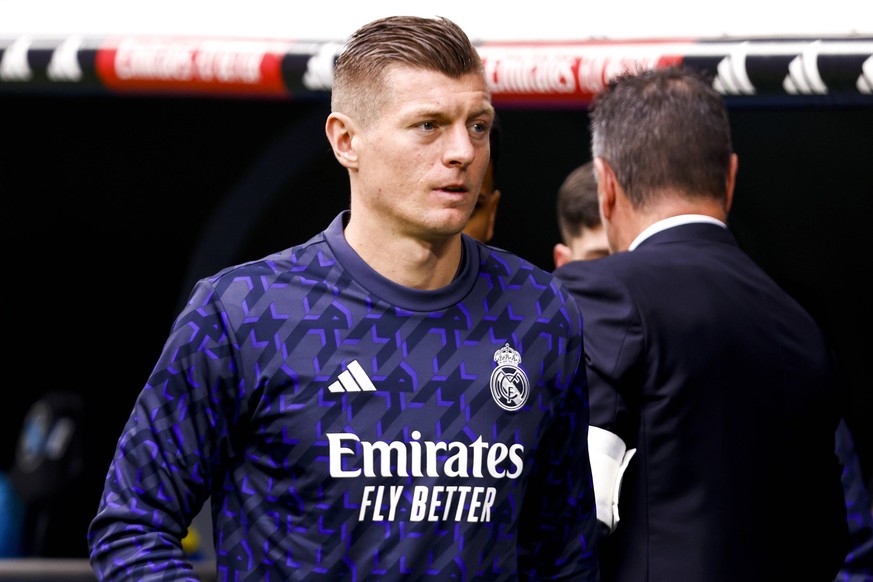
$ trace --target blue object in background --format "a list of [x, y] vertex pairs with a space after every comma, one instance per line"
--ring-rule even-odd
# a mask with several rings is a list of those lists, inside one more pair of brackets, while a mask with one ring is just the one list
[[0, 471], [0, 558], [20, 557], [21, 553], [21, 534], [23, 526], [24, 506], [8, 478], [4, 473]]

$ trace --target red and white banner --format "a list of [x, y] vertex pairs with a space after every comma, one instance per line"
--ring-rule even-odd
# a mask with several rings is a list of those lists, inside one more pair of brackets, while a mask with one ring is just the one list
[[[563, 107], [585, 107], [613, 76], [627, 70], [685, 64], [711, 74], [716, 88], [726, 96], [743, 100], [767, 99], [826, 98], [873, 104], [873, 39], [739, 39], [712, 41], [681, 39], [637, 41], [558, 42], [491, 42], [478, 44], [495, 104], [504, 106]], [[0, 91], [90, 91], [115, 94], [192, 95], [239, 98], [325, 99], [329, 96], [335, 59], [342, 48], [341, 42], [302, 42], [279, 40], [168, 37], [147, 37], [35, 39], [24, 36], [16, 38], [0, 38]]]

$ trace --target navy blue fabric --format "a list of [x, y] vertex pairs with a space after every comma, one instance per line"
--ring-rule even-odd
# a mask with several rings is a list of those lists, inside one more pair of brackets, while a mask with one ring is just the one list
[[672, 227], [651, 236], [633, 251], [617, 253], [602, 259], [569, 263], [554, 273], [569, 286], [582, 310], [591, 407], [591, 424], [613, 432], [638, 451], [627, 469], [620, 494], [618, 527], [601, 545], [602, 578], [609, 581], [745, 582], [783, 580], [833, 580], [846, 552], [846, 518], [834, 440], [839, 414], [839, 397], [831, 353], [815, 321], [741, 250], [729, 230], [714, 224], [698, 223]]

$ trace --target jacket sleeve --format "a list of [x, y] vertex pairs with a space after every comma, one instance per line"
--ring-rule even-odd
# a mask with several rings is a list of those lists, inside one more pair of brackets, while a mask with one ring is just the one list
[[624, 473], [635, 456], [638, 435], [640, 388], [643, 384], [644, 371], [640, 369], [645, 341], [637, 306], [623, 282], [610, 275], [609, 269], [601, 269], [606, 259], [595, 261], [581, 261], [569, 264], [554, 273], [568, 286], [583, 315], [585, 356], [590, 402], [589, 452], [599, 521], [604, 525], [603, 534], [614, 531], [620, 519], [619, 498]]
[[590, 406], [590, 424], [617, 435], [629, 450], [636, 447], [639, 416], [640, 388], [645, 380], [645, 372], [638, 364], [644, 360], [645, 340], [637, 306], [622, 281], [610, 275], [602, 259], [594, 261], [578, 261], [571, 263], [555, 272], [571, 292], [584, 318], [584, 344]]

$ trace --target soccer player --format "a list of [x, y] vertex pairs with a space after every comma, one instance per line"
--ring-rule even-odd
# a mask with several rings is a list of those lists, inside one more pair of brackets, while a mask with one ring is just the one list
[[195, 577], [180, 543], [191, 520], [210, 496], [218, 574], [221, 580], [330, 580], [599, 579], [591, 543], [597, 527], [587, 447], [587, 387], [582, 358], [581, 314], [570, 296], [554, 276], [507, 252], [491, 249], [461, 234], [475, 204], [489, 158], [489, 129], [494, 113], [480, 58], [465, 33], [446, 18], [391, 17], [368, 23], [351, 36], [337, 63], [326, 133], [337, 159], [349, 172], [351, 203], [323, 232], [304, 243], [256, 261], [234, 266], [198, 282], [179, 316], [119, 440], [88, 539], [94, 571], [104, 580], [163, 580]]

